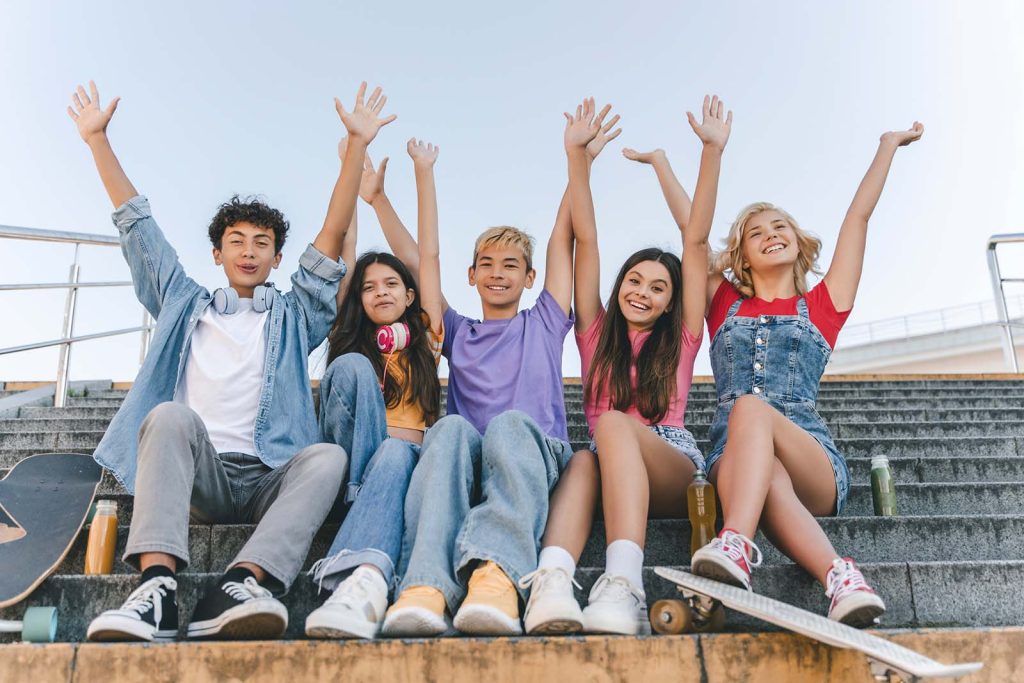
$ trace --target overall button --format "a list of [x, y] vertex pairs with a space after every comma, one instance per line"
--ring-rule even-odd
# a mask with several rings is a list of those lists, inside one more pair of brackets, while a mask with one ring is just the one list
[[753, 367], [754, 367], [755, 370], [761, 370], [762, 368], [762, 364], [759, 362], [755, 362]]
[[762, 388], [754, 386], [756, 387], [753, 387], [753, 393], [755, 394], [759, 394], [761, 393], [761, 389]]
[[755, 340], [757, 345], [762, 345], [764, 344], [764, 340], [761, 338], [759, 337]]
[[765, 323], [768, 322], [768, 317], [764, 315], [760, 315], [759, 319], [761, 323]]

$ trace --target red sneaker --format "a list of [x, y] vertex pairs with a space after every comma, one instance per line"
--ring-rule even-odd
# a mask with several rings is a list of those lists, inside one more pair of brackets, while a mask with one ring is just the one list
[[691, 570], [693, 574], [751, 590], [750, 576], [753, 568], [760, 566], [762, 559], [761, 551], [751, 540], [731, 529], [723, 529], [719, 536], [693, 554], [691, 562]]

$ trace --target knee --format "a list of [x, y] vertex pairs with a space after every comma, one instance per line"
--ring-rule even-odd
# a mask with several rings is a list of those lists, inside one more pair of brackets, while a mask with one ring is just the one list
[[148, 413], [141, 426], [140, 436], [157, 430], [163, 434], [169, 431], [177, 431], [184, 432], [191, 428], [195, 427], [197, 422], [201, 423], [199, 416], [185, 404], [172, 401], [168, 401], [159, 404]]
[[324, 443], [318, 443], [305, 448], [295, 456], [295, 461], [292, 467], [303, 475], [322, 482], [328, 487], [339, 488], [344, 480], [347, 472], [349, 458], [347, 452], [339, 445]]
[[330, 364], [325, 372], [322, 383], [334, 388], [340, 382], [347, 380], [366, 381], [372, 381], [375, 385], [377, 381], [377, 376], [372, 364], [367, 357], [359, 353], [348, 353], [335, 358]]
[[492, 418], [488, 424], [484, 436], [484, 441], [503, 440], [517, 440], [529, 436], [533, 422], [532, 418], [524, 412], [516, 410], [508, 410]]
[[595, 439], [621, 433], [624, 429], [630, 429], [635, 421], [633, 418], [620, 411], [614, 410], [609, 410], [599, 416], [594, 427], [594, 433]]
[[729, 427], [730, 429], [755, 422], [763, 421], [769, 417], [768, 409], [769, 407], [764, 401], [751, 394], [748, 394], [737, 398], [729, 415]]
[[443, 463], [449, 463], [465, 459], [472, 459], [475, 450], [474, 445], [480, 438], [479, 433], [473, 425], [462, 416], [453, 414], [443, 417], [428, 430], [425, 437], [420, 456], [420, 460], [428, 460]]

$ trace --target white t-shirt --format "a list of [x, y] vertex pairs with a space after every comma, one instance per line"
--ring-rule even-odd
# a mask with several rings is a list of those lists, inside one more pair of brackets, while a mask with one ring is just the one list
[[184, 372], [175, 391], [175, 401], [185, 403], [202, 418], [212, 444], [218, 453], [232, 452], [256, 455], [254, 443], [254, 423], [258, 408], [264, 371], [266, 345], [264, 331], [269, 312], [257, 313], [252, 309], [252, 299], [241, 298], [236, 314], [219, 314], [211, 304], [200, 318], [192, 334], [189, 355]]

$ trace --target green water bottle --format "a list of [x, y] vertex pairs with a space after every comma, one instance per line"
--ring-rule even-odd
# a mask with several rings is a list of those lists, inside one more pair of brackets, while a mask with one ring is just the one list
[[693, 479], [687, 490], [688, 515], [691, 526], [691, 555], [715, 538], [715, 522], [717, 514], [717, 510], [714, 487], [707, 479], [705, 474], [702, 470], [698, 470], [693, 474]]
[[887, 457], [883, 456], [872, 456], [871, 461], [871, 483], [874, 512], [875, 516], [893, 516], [897, 515], [895, 484]]

